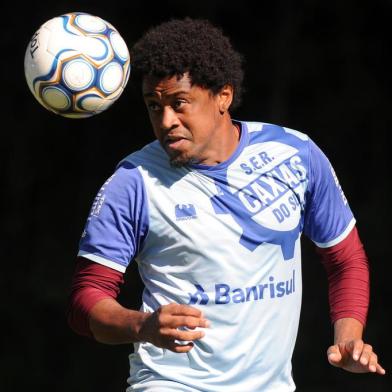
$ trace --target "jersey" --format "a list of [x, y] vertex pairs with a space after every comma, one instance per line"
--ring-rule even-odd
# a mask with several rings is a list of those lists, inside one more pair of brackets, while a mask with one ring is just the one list
[[129, 391], [207, 391], [216, 392], [229, 390], [286, 392], [295, 390], [291, 367], [291, 359], [297, 334], [301, 304], [301, 261], [300, 238], [302, 232], [320, 247], [330, 247], [342, 241], [355, 225], [355, 220], [329, 160], [308, 136], [297, 131], [271, 124], [240, 121], [241, 136], [236, 150], [228, 160], [215, 166], [191, 165], [178, 168], [171, 167], [168, 156], [157, 141], [126, 157], [100, 190], [93, 204], [80, 244], [79, 255], [123, 272], [135, 257], [144, 286], [141, 311], [152, 312], [162, 305], [173, 303], [187, 304], [199, 308], [211, 325], [190, 352], [180, 354], [156, 347], [148, 342], [137, 343], [130, 357]]

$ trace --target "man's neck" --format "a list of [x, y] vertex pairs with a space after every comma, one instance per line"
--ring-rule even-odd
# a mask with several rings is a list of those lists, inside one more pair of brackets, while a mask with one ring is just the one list
[[229, 115], [227, 115], [225, 122], [215, 136], [215, 140], [211, 144], [211, 148], [209, 152], [211, 159], [207, 159], [199, 163], [211, 166], [219, 164], [225, 161], [230, 158], [238, 146], [241, 134], [241, 129], [239, 125], [233, 123]]

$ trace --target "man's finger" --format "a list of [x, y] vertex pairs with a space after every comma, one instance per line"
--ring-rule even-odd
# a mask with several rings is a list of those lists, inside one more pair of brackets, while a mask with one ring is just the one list
[[173, 338], [177, 340], [184, 341], [191, 341], [200, 339], [204, 337], [205, 335], [204, 331], [195, 331], [177, 330], [173, 330], [172, 335]]
[[376, 368], [378, 362], [378, 358], [376, 354], [373, 352], [370, 357], [369, 361], [368, 366], [370, 372], [376, 372], [377, 369]]
[[376, 372], [379, 374], [384, 375], [386, 373], [385, 368], [384, 370], [380, 364], [377, 364], [376, 367]]
[[365, 344], [363, 347], [363, 349], [359, 360], [361, 364], [366, 366], [369, 363], [372, 353], [373, 355], [372, 346]]
[[194, 346], [195, 345], [191, 342], [190, 342], [186, 344], [179, 344], [175, 342], [171, 342], [168, 346], [167, 348], [172, 351], [176, 353], [185, 353], [190, 351]]
[[209, 323], [207, 319], [197, 317], [189, 316], [175, 316], [171, 318], [170, 323], [171, 327], [175, 328], [182, 327], [192, 328], [201, 327], [208, 327]]
[[342, 356], [340, 351], [338, 345], [332, 345], [334, 346], [330, 346], [327, 351], [327, 355], [329, 363], [334, 366], [337, 366], [342, 359]]
[[353, 340], [346, 343], [345, 347], [346, 351], [350, 354], [355, 361], [358, 361], [363, 351], [364, 345], [364, 344], [363, 340], [359, 339], [355, 339], [357, 340]]
[[202, 311], [194, 307], [192, 307], [188, 305], [181, 304], [177, 304], [173, 303], [174, 304], [170, 304], [163, 307], [164, 311], [169, 313], [173, 315], [180, 315], [198, 317], [203, 317], [203, 315]]

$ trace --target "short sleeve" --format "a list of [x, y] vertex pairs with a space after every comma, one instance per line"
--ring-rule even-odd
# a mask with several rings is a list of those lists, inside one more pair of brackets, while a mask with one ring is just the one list
[[148, 231], [148, 205], [147, 198], [142, 177], [138, 169], [128, 162], [123, 162], [112, 175], [103, 185], [96, 196], [89, 214], [80, 242], [78, 256], [82, 256], [91, 260], [124, 273], [132, 258], [139, 252]]
[[310, 168], [309, 181], [306, 197], [304, 232], [318, 247], [324, 248], [336, 245], [346, 237], [355, 225], [355, 220], [346, 198], [333, 168], [327, 157], [314, 142], [309, 140], [309, 164]]

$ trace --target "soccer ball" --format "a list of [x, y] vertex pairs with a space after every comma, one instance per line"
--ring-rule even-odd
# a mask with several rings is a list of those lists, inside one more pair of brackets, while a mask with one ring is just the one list
[[102, 112], [115, 102], [123, 92], [129, 77], [130, 69], [130, 56], [125, 42], [116, 29], [109, 23], [98, 17], [85, 13], [75, 12], [56, 17], [43, 24], [33, 36], [27, 47], [24, 64], [25, 74], [28, 85], [36, 99], [47, 109], [55, 113], [66, 117], [75, 118], [89, 117]]

